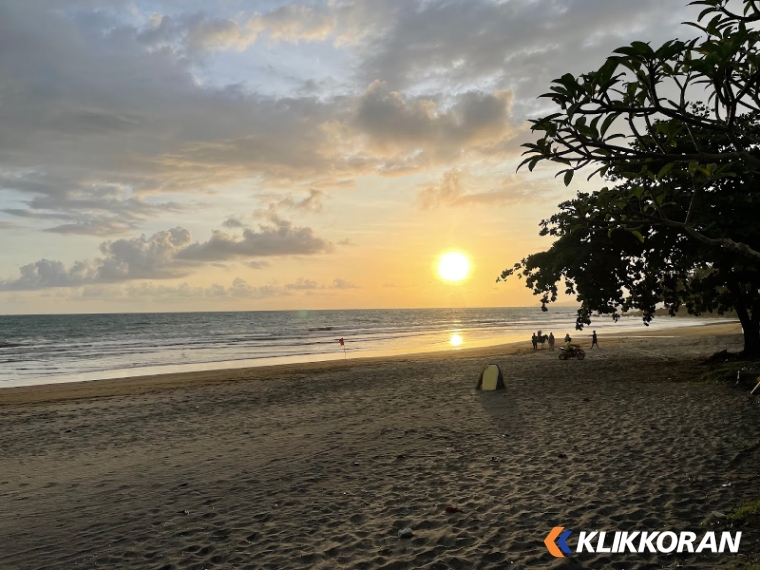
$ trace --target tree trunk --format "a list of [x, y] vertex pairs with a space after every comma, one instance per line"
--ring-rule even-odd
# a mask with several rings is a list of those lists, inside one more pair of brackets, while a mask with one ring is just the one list
[[755, 323], [754, 327], [744, 329], [744, 349], [742, 353], [742, 357], [755, 359], [760, 358], [760, 329]]
[[741, 355], [746, 358], [760, 358], [760, 323], [757, 322], [760, 315], [750, 315], [745, 306], [741, 303], [737, 303], [735, 307], [738, 316], [743, 329], [744, 341], [744, 349]]

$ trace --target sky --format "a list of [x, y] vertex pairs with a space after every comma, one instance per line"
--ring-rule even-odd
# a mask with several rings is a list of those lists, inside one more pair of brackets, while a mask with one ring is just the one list
[[[556, 77], [595, 70], [616, 47], [638, 40], [658, 45], [669, 39], [692, 37], [693, 31], [680, 23], [694, 17], [685, 0], [330, 0], [318, 2], [240, 1], [0, 0], [0, 314], [24, 313], [526, 306], [539, 304], [521, 282], [495, 283], [499, 273], [526, 255], [550, 247], [537, 225], [578, 190], [592, 190], [602, 183], [580, 176], [566, 189], [552, 167], [516, 171], [524, 143], [532, 141], [528, 120], [552, 111], [551, 104], [538, 98]], [[435, 269], [441, 255], [452, 250], [466, 254], [472, 267], [467, 278], [455, 284], [442, 280]]]

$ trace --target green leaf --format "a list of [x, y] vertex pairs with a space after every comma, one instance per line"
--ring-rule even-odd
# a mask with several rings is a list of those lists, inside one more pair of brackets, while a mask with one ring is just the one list
[[657, 175], [657, 179], [661, 180], [675, 165], [675, 163], [671, 162], [666, 164], [660, 169], [660, 170]]

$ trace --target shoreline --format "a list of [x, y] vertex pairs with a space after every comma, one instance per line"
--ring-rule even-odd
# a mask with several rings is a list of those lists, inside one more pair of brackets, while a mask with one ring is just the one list
[[[238, 382], [260, 382], [290, 374], [326, 373], [336, 370], [344, 370], [366, 365], [408, 361], [479, 358], [494, 358], [532, 352], [528, 341], [521, 340], [512, 342], [478, 347], [449, 349], [375, 356], [353, 357], [346, 362], [337, 359], [324, 361], [278, 364], [273, 365], [163, 373], [126, 377], [7, 387], [0, 388], [0, 407], [118, 396], [130, 396]], [[602, 338], [603, 343], [615, 344], [627, 338], [642, 338], [700, 336], [721, 336], [741, 333], [741, 326], [736, 322], [718, 322], [703, 324], [642, 331], [635, 335], [626, 332], [610, 333]]]
[[[11, 388], [163, 375], [301, 364], [342, 360], [347, 347], [351, 360], [379, 357], [384, 358], [432, 352], [450, 353], [454, 350], [494, 347], [526, 340], [536, 330], [557, 330], [559, 339], [568, 331], [575, 337], [575, 319], [557, 314], [551, 322], [544, 322], [533, 312], [529, 315], [522, 308], [516, 313], [488, 315], [474, 313], [462, 321], [456, 320], [441, 329], [439, 321], [432, 320], [420, 329], [417, 322], [396, 334], [388, 329], [376, 336], [365, 324], [346, 330], [346, 348], [341, 350], [331, 334], [285, 336], [286, 340], [268, 346], [268, 342], [257, 344], [262, 338], [258, 328], [249, 339], [235, 322], [230, 339], [209, 337], [208, 322], [195, 323], [200, 327], [198, 342], [178, 336], [177, 341], [152, 343], [153, 333], [140, 329], [146, 322], [123, 322], [127, 335], [117, 332], [123, 328], [119, 325], [103, 342], [103, 352], [90, 342], [57, 347], [42, 339], [39, 350], [29, 343], [0, 345], [0, 360], [8, 359], [0, 371], [0, 391]], [[620, 334], [651, 334], [655, 331], [711, 324], [714, 319], [696, 317], [654, 320], [648, 328], [638, 317], [625, 317], [617, 321], [604, 319], [593, 324], [604, 338]], [[175, 339], [180, 323], [158, 323], [166, 338]], [[310, 331], [334, 331], [332, 327], [307, 328]], [[114, 339], [122, 339], [126, 349], [120, 350]], [[96, 329], [103, 326], [102, 322], [92, 324]], [[338, 320], [339, 329], [347, 324]]]

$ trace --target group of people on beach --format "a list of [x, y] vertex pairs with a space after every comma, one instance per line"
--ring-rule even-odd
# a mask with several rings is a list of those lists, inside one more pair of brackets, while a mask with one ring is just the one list
[[[543, 343], [548, 342], [549, 349], [553, 351], [555, 347], [555, 338], [552, 331], [547, 335], [543, 335], [541, 329], [537, 333], [533, 333], [532, 338], [532, 343], [534, 350], [538, 349], [538, 345], [541, 344], [543, 349]], [[595, 329], [591, 335], [592, 339], [591, 350], [595, 347], [599, 348], [598, 339]], [[569, 333], [564, 336], [565, 348], [568, 349], [572, 346], [572, 339]]]

